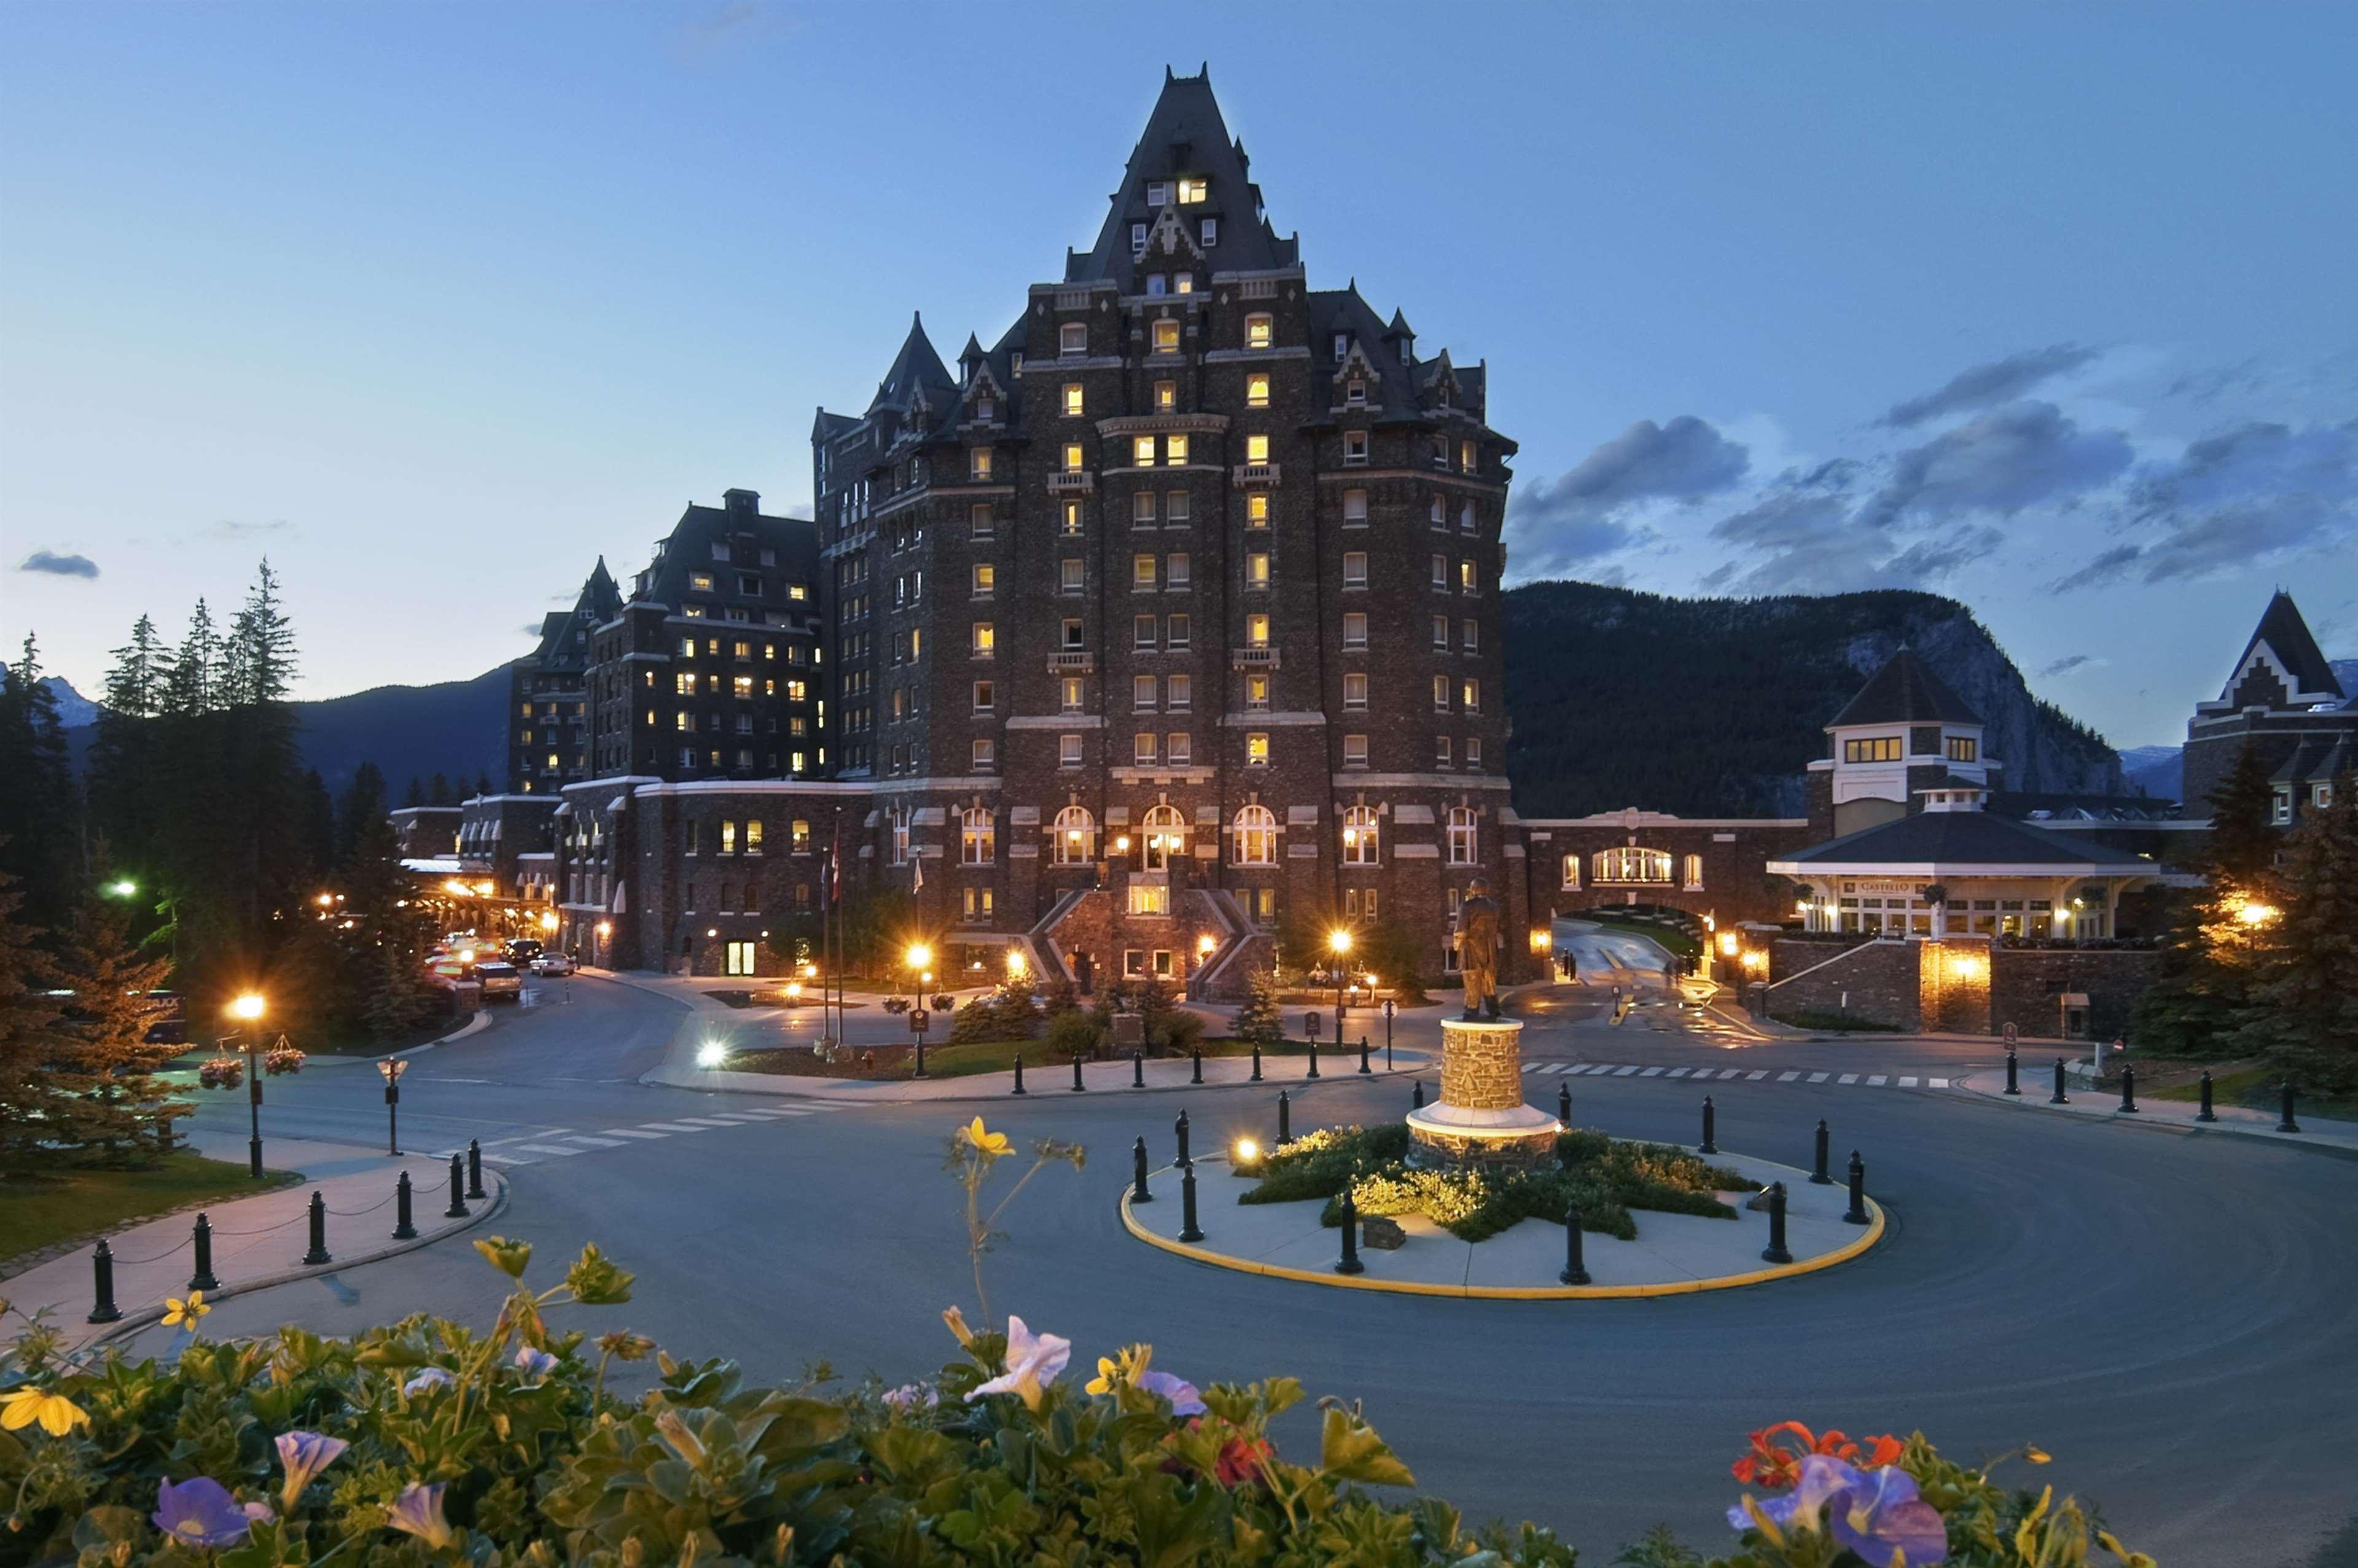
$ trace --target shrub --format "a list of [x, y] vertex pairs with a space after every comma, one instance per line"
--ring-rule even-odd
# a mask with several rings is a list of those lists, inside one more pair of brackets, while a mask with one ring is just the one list
[[1234, 1016], [1230, 1031], [1235, 1037], [1249, 1044], [1260, 1044], [1264, 1050], [1276, 1048], [1284, 1040], [1283, 1021], [1277, 1000], [1278, 989], [1274, 976], [1266, 968], [1257, 968], [1249, 975], [1248, 999]]
[[1206, 1033], [1206, 1025], [1200, 1016], [1174, 1008], [1163, 1016], [1149, 1037], [1150, 1043], [1158, 1052], [1168, 1054], [1184, 1054], [1200, 1046]]
[[1046, 1034], [1046, 1046], [1052, 1054], [1066, 1058], [1085, 1057], [1095, 1052], [1100, 1036], [1098, 1027], [1087, 1013], [1076, 1009], [1055, 1014], [1049, 1021]]

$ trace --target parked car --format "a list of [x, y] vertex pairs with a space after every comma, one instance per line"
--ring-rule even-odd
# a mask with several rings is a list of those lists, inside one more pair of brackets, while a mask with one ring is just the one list
[[530, 973], [541, 976], [568, 976], [574, 972], [575, 965], [569, 957], [560, 953], [545, 953], [530, 960], [528, 967]]
[[508, 960], [514, 964], [524, 966], [541, 956], [545, 948], [540, 941], [531, 938], [514, 938], [503, 945]]
[[477, 962], [473, 969], [473, 978], [481, 986], [483, 998], [486, 1002], [501, 1000], [520, 1000], [522, 989], [522, 974], [513, 964], [500, 961]]

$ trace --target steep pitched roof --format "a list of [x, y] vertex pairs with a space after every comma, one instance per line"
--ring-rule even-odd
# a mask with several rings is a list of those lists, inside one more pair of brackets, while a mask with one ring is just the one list
[[1903, 645], [1826, 726], [1828, 730], [1850, 725], [1900, 723], [1950, 723], [1981, 725], [1985, 720], [1949, 690], [1909, 648]]
[[2222, 693], [2222, 701], [2232, 701], [2234, 690], [2247, 671], [2255, 654], [2265, 644], [2273, 663], [2291, 678], [2295, 688], [2288, 699], [2302, 706], [2323, 701], [2339, 702], [2346, 694], [2289, 594], [2279, 589], [2276, 591]]
[[920, 313], [914, 313], [911, 328], [868, 409], [871, 414], [882, 407], [906, 413], [924, 393], [925, 402], [937, 412], [946, 397], [954, 397], [957, 387], [925, 332]]
[[1219, 242], [1210, 259], [1217, 270], [1267, 270], [1296, 265], [1299, 255], [1297, 239], [1280, 239], [1262, 213], [1260, 188], [1248, 177], [1249, 160], [1239, 141], [1230, 135], [1210, 85], [1207, 66], [1198, 76], [1178, 77], [1166, 69], [1166, 81], [1127, 164], [1097, 240], [1087, 253], [1067, 255], [1066, 282], [1111, 280], [1134, 293], [1130, 224], [1154, 222], [1163, 209], [1147, 205], [1146, 185], [1186, 176], [1207, 180], [1206, 202], [1185, 209], [1188, 219], [1219, 218]]
[[1771, 867], [1789, 864], [1804, 868], [1839, 866], [1929, 866], [1938, 870], [1959, 871], [1978, 866], [2030, 865], [2061, 867], [2085, 865], [2109, 871], [2155, 870], [2143, 857], [2077, 836], [2064, 836], [1983, 811], [1934, 811], [1913, 814], [1776, 858]]

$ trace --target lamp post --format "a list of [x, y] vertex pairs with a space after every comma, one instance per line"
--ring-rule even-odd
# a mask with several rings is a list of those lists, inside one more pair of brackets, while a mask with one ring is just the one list
[[1338, 927], [1329, 933], [1327, 945], [1336, 965], [1336, 1038], [1339, 1046], [1344, 1035], [1346, 1010], [1346, 987], [1347, 980], [1347, 966], [1346, 961], [1353, 946], [1352, 934], [1347, 929]]
[[398, 1157], [402, 1152], [398, 1146], [397, 1129], [398, 1081], [409, 1064], [394, 1056], [378, 1059], [376, 1065], [385, 1084], [384, 1096], [388, 1110], [388, 1153]]
[[[921, 983], [917, 979], [918, 974], [932, 961], [933, 954], [929, 945], [923, 942], [913, 942], [904, 952], [904, 970], [914, 988]], [[915, 1007], [918, 999], [913, 994], [912, 1005]]]
[[[259, 1133], [259, 1109], [263, 1100], [262, 1072], [259, 1059], [260, 1037], [258, 1028], [249, 1028], [244, 1044], [248, 1064], [250, 1121], [249, 1163], [252, 1179], [260, 1180], [263, 1176], [263, 1147]], [[265, 999], [258, 993], [249, 992], [239, 995], [226, 1009], [228, 1015], [248, 1025], [256, 1026], [265, 1012]]]

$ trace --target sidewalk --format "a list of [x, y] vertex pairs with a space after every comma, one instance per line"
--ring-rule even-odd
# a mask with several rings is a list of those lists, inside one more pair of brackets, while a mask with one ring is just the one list
[[2070, 1103], [2061, 1107], [2048, 1103], [2052, 1091], [2051, 1071], [2034, 1074], [2025, 1069], [2019, 1075], [2020, 1097], [2005, 1096], [2003, 1067], [1993, 1070], [1976, 1069], [1954, 1080], [1952, 1087], [2001, 1104], [2058, 1116], [2136, 1124], [2180, 1133], [2240, 1137], [2358, 1154], [2358, 1123], [2313, 1118], [2296, 1109], [2299, 1133], [2277, 1132], [2277, 1114], [2238, 1106], [2217, 1105], [2215, 1123], [2197, 1122], [2198, 1103], [2140, 1096], [2136, 1113], [2122, 1111], [2118, 1090], [2096, 1090], [2075, 1078], [2069, 1087]]
[[[483, 1172], [486, 1197], [467, 1202], [466, 1218], [445, 1217], [449, 1200], [449, 1162], [414, 1152], [398, 1158], [356, 1146], [291, 1139], [265, 1140], [266, 1168], [301, 1171], [303, 1182], [249, 1197], [222, 1199], [202, 1206], [212, 1229], [212, 1271], [220, 1285], [203, 1292], [210, 1302], [311, 1275], [345, 1270], [424, 1247], [481, 1224], [504, 1209], [506, 1179], [487, 1166]], [[116, 1338], [157, 1321], [167, 1296], [186, 1297], [193, 1273], [192, 1234], [197, 1209], [135, 1223], [105, 1238], [114, 1256], [114, 1298], [123, 1315], [119, 1322], [92, 1325], [94, 1244], [85, 1244], [0, 1281], [0, 1296], [27, 1316], [45, 1307], [72, 1349]], [[308, 1205], [315, 1191], [326, 1203], [328, 1265], [306, 1266]], [[414, 1239], [395, 1241], [396, 1181], [406, 1169], [413, 1184]], [[211, 1158], [244, 1162], [246, 1141], [232, 1134], [196, 1139], [197, 1150]]]

